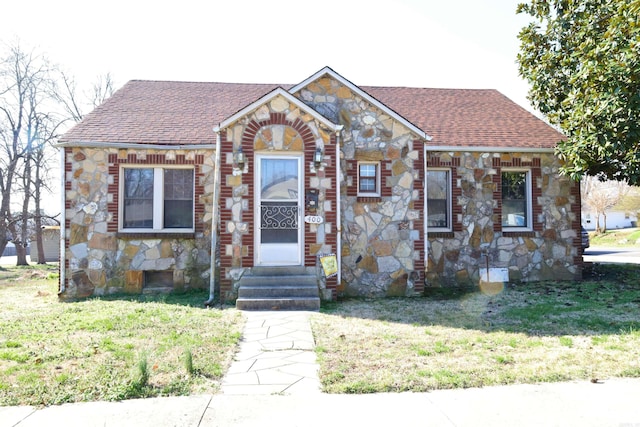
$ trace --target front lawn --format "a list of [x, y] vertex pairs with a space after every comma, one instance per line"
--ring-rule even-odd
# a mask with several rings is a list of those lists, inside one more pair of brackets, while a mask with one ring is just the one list
[[[601, 381], [611, 377], [640, 377], [640, 266], [594, 265], [586, 281], [509, 285], [496, 295], [446, 290], [433, 291], [427, 297], [378, 300], [347, 300], [323, 305], [321, 312], [311, 317], [323, 389], [329, 393], [417, 392], [438, 389], [549, 381], [580, 380]], [[0, 268], [0, 405], [46, 405], [77, 401], [114, 400], [153, 396], [216, 392], [237, 347], [244, 323], [241, 313], [232, 308], [202, 309], [205, 292], [153, 297], [125, 297], [97, 298], [76, 302], [57, 301], [57, 271], [54, 266], [40, 267]]]
[[403, 298], [373, 301], [353, 299], [325, 305], [321, 313], [312, 318], [323, 390], [330, 393], [419, 392], [437, 389], [573, 380], [601, 381], [611, 377], [640, 377], [640, 266], [619, 266], [595, 265], [589, 279], [580, 283], [565, 282], [511, 285], [495, 296], [474, 292], [434, 292], [429, 297], [410, 299]]
[[0, 405], [47, 405], [81, 401], [114, 400], [152, 396], [215, 392], [236, 350], [244, 322], [240, 313], [234, 309], [203, 309], [203, 302], [209, 297], [205, 291], [178, 295], [151, 297], [115, 297], [72, 302], [59, 302], [57, 296], [57, 267], [49, 265], [44, 267], [0, 267]]

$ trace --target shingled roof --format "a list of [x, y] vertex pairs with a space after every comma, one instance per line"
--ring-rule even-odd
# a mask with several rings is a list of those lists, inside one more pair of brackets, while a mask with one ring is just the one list
[[[290, 88], [292, 85], [260, 84], [211, 83], [134, 80], [127, 83], [103, 104], [86, 116], [84, 120], [61, 137], [59, 142], [72, 144], [99, 143], [180, 144], [214, 144], [213, 127], [243, 108], [277, 87]], [[432, 137], [429, 147], [490, 147], [506, 149], [551, 149], [562, 138], [561, 134], [496, 90], [438, 89], [399, 87], [360, 87], [366, 92]]]

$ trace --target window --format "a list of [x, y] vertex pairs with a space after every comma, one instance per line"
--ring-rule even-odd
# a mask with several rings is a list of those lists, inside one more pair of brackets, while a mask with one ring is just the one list
[[450, 180], [450, 170], [428, 170], [426, 175], [427, 177], [427, 225], [430, 230], [451, 230], [451, 203]]
[[122, 200], [122, 229], [129, 231], [137, 230], [154, 231], [168, 230], [173, 231], [193, 231], [194, 194], [194, 169], [172, 169], [159, 167], [131, 168], [122, 168], [123, 185]]
[[502, 171], [502, 224], [503, 228], [521, 229], [532, 229], [531, 198], [531, 192], [530, 175], [529, 171], [519, 170]]
[[371, 162], [360, 162], [358, 165], [358, 196], [375, 197], [380, 196], [380, 184], [379, 163]]

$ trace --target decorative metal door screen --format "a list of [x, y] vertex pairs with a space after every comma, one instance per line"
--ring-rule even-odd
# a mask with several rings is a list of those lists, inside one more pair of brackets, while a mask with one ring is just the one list
[[262, 201], [261, 208], [261, 239], [262, 243], [297, 243], [298, 223], [299, 212], [297, 202], [272, 202]]

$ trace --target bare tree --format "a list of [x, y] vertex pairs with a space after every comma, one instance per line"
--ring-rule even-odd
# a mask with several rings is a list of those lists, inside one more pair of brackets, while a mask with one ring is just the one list
[[[607, 211], [617, 205], [629, 191], [629, 185], [623, 181], [604, 181], [592, 176], [587, 176], [582, 182], [581, 188], [582, 196], [582, 201], [585, 208], [593, 210], [596, 216], [596, 232], [603, 233], [607, 231]], [[603, 226], [600, 225], [600, 216], [604, 217]]]
[[0, 62], [0, 255], [11, 238], [15, 242], [19, 265], [26, 265], [26, 248], [29, 241], [35, 239], [39, 252], [43, 254], [41, 226], [44, 219], [55, 219], [56, 215], [45, 215], [41, 205], [43, 191], [52, 191], [48, 184], [53, 163], [53, 143], [67, 126], [82, 119], [86, 113], [100, 104], [114, 92], [114, 82], [110, 74], [99, 76], [89, 92], [79, 95], [73, 78], [51, 65], [45, 56], [32, 51], [26, 52], [17, 42], [5, 47], [7, 52]]
[[100, 105], [114, 93], [115, 89], [115, 83], [110, 73], [98, 75], [95, 82], [92, 86], [92, 90], [89, 93], [79, 94], [75, 79], [65, 72], [60, 72], [59, 84], [54, 93], [54, 96], [64, 110], [67, 116], [76, 123], [81, 121], [86, 113], [94, 109]]
[[[26, 52], [22, 50], [19, 43], [9, 46], [7, 56], [0, 61], [0, 151], [0, 198], [0, 254], [4, 250], [9, 239], [9, 233], [16, 242], [19, 264], [26, 263], [26, 243], [18, 232], [11, 199], [17, 180], [23, 177], [24, 167], [30, 165], [31, 150], [38, 133], [38, 124], [41, 120], [39, 111], [45, 99], [51, 81], [49, 77], [50, 67], [46, 58], [33, 52]], [[25, 206], [24, 199], [21, 207], [24, 212]], [[25, 204], [28, 207], [28, 197]]]
[[[43, 214], [40, 203], [43, 191], [52, 191], [47, 184], [53, 149], [51, 144], [57, 138], [62, 127], [66, 120], [62, 114], [55, 113], [60, 109], [56, 100], [52, 95], [55, 91], [54, 77], [57, 69], [51, 65], [46, 57], [33, 51], [24, 51], [18, 42], [7, 47], [7, 54], [0, 62], [0, 197], [2, 197], [0, 217], [0, 254], [10, 238], [16, 245], [17, 265], [26, 265], [27, 244], [34, 237], [30, 225], [34, 219], [39, 224]], [[36, 231], [36, 243], [41, 246], [42, 235]]]

